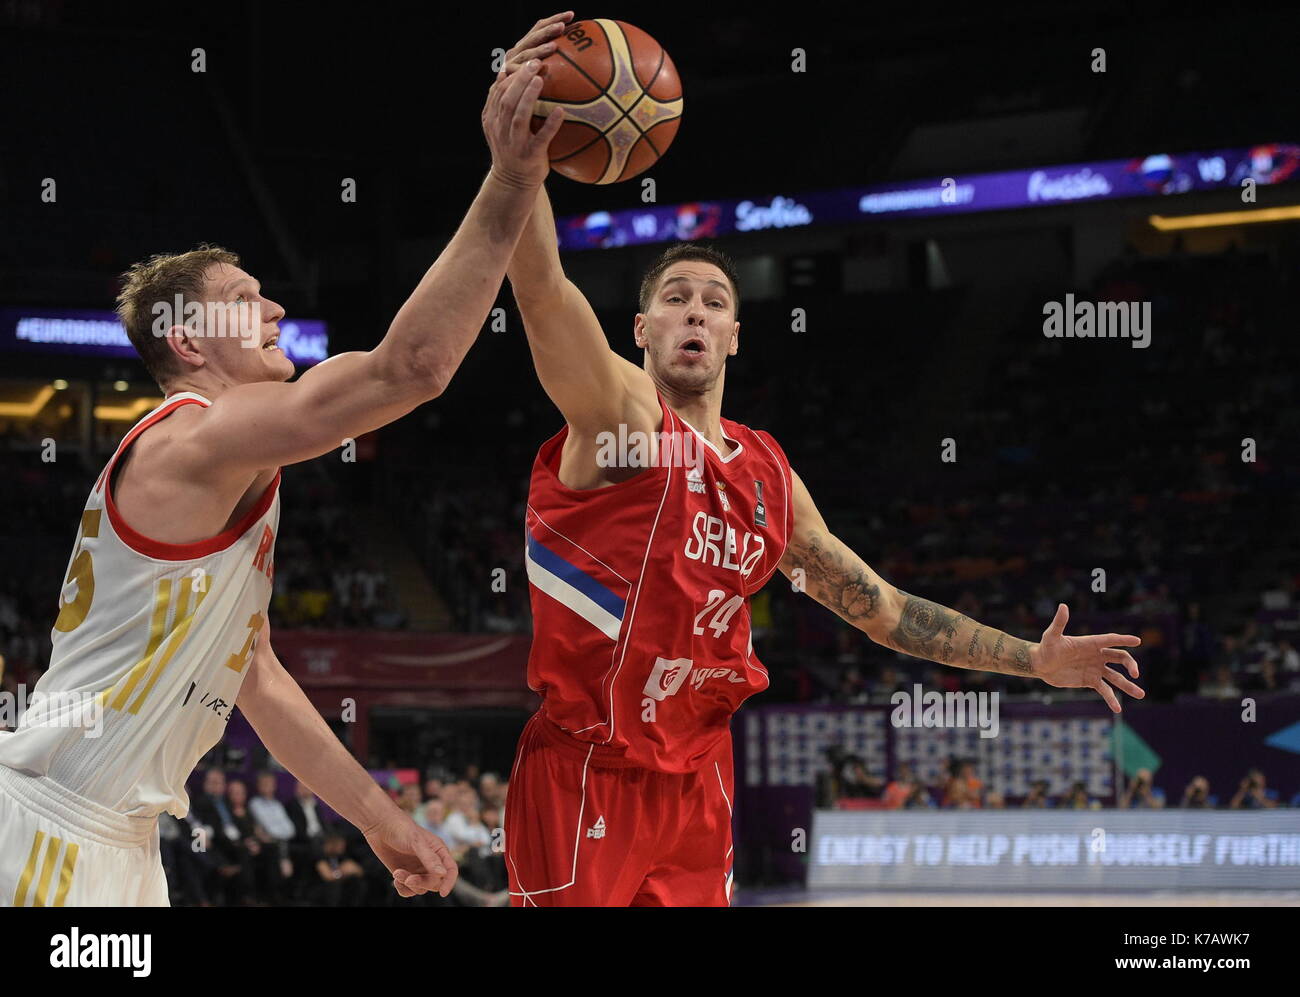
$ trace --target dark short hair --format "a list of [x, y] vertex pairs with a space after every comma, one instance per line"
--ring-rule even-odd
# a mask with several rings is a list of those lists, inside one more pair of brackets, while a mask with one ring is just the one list
[[674, 264], [685, 261], [702, 261], [716, 266], [731, 284], [733, 295], [733, 313], [738, 317], [740, 298], [739, 284], [734, 263], [726, 254], [710, 246], [693, 243], [677, 243], [665, 250], [644, 275], [639, 291], [639, 309], [643, 314], [647, 311], [660, 279], [668, 268]]
[[172, 351], [164, 339], [152, 332], [153, 307], [158, 302], [171, 304], [178, 293], [186, 303], [201, 300], [207, 270], [218, 263], [238, 267], [240, 263], [238, 255], [219, 246], [202, 244], [193, 250], [178, 254], [158, 254], [132, 266], [122, 275], [123, 287], [117, 298], [116, 310], [130, 340], [151, 376], [165, 390], [165, 381], [178, 373]]

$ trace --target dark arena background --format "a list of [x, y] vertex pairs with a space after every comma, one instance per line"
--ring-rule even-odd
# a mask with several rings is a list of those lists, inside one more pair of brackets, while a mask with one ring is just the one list
[[[1283, 7], [1010, 3], [995, 6], [789, 9], [784, 23], [743, 5], [576, 10], [638, 24], [669, 51], [684, 82], [684, 120], [673, 147], [641, 177], [606, 187], [549, 178], [565, 270], [592, 302], [615, 349], [640, 365], [631, 332], [642, 271], [673, 240], [710, 241], [736, 258], [742, 296], [740, 353], [728, 362], [724, 416], [773, 432], [834, 532], [890, 582], [1017, 636], [1036, 641], [1064, 601], [1071, 633], [1134, 633], [1145, 696], [1114, 716], [1095, 693], [931, 664], [876, 645], [777, 576], [752, 601], [754, 645], [772, 680], [735, 715], [735, 905], [1293, 906], [1300, 898], [1300, 410], [1295, 306], [1300, 262], [1300, 118], [1296, 112], [1296, 15]], [[135, 260], [208, 242], [231, 248], [288, 314], [281, 325], [300, 370], [330, 354], [371, 348], [460, 221], [490, 162], [479, 119], [495, 56], [552, 9], [522, 5], [118, 4], [0, 1], [0, 64], [7, 79], [0, 144], [0, 639], [4, 692], [17, 703], [48, 667], [52, 624], [86, 494], [127, 429], [162, 399], [111, 315], [121, 275]], [[525, 684], [531, 625], [523, 552], [524, 504], [535, 451], [564, 424], [535, 375], [509, 285], [446, 393], [388, 427], [284, 472], [271, 620], [279, 657], [365, 768], [460, 857], [461, 885], [449, 896], [398, 900], [382, 867], [347, 822], [294, 823], [296, 787], [238, 712], [190, 781], [191, 816], [159, 820], [173, 906], [507, 906], [500, 831], [515, 744], [539, 699]], [[244, 836], [195, 851], [192, 832], [238, 781], [255, 797]], [[973, 705], [967, 723], [917, 724], [926, 693]], [[1122, 335], [1089, 336], [1077, 305], [1127, 321]], [[359, 872], [337, 883], [321, 873], [333, 861]], [[993, 704], [994, 726], [976, 725], [977, 704]]]

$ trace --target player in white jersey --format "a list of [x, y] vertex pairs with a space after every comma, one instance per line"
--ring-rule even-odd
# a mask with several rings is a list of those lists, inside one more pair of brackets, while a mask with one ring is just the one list
[[546, 149], [563, 117], [558, 110], [535, 136], [528, 124], [541, 84], [533, 62], [523, 73], [493, 84], [481, 116], [493, 166], [455, 236], [399, 311], [383, 340], [371, 351], [336, 355], [288, 385], [294, 366], [276, 344], [283, 312], [227, 251], [210, 247], [137, 265], [128, 274], [118, 309], [130, 338], [167, 397], [123, 439], [88, 498], [60, 597], [51, 662], [15, 732], [0, 734], [0, 906], [167, 905], [167, 886], [159, 858], [157, 818], [163, 810], [183, 818], [190, 806], [183, 785], [199, 760], [219, 739], [236, 704], [276, 759], [364, 834], [403, 896], [452, 889], [457, 869], [444, 844], [405, 815], [340, 743], [271, 650], [267, 620], [279, 516], [280, 466], [316, 457], [398, 418], [442, 392], [486, 319], [548, 167]]

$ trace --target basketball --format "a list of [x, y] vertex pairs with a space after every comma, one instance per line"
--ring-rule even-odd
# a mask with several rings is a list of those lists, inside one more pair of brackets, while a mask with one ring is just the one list
[[626, 22], [607, 19], [577, 21], [557, 40], [557, 50], [543, 60], [546, 67], [543, 90], [534, 110], [533, 126], [535, 131], [554, 107], [563, 107], [565, 120], [549, 149], [551, 166], [558, 172], [581, 183], [608, 184], [625, 180], [644, 172], [664, 154], [677, 133], [683, 110], [682, 86], [674, 65], [664, 48], [645, 32]]

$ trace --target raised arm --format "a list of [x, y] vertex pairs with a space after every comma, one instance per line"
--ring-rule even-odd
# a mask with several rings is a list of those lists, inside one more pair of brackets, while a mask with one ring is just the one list
[[620, 423], [648, 432], [658, 428], [660, 412], [653, 384], [645, 371], [613, 352], [597, 317], [584, 295], [564, 274], [558, 252], [555, 223], [545, 188], [537, 193], [533, 211], [509, 265], [508, 276], [519, 308], [539, 381], [576, 435], [593, 437], [602, 430], [615, 430]]
[[1109, 664], [1123, 664], [1133, 678], [1139, 677], [1138, 666], [1130, 654], [1111, 645], [1139, 646], [1137, 636], [1113, 634], [1077, 637], [1063, 635], [1069, 612], [1063, 603], [1039, 643], [1027, 641], [981, 624], [949, 608], [905, 592], [888, 583], [829, 530], [801, 479], [793, 471], [795, 528], [780, 569], [804, 592], [883, 645], [904, 653], [954, 667], [980, 670], [1042, 680], [1056, 687], [1094, 688], [1116, 714], [1122, 710], [1112, 686], [1140, 699], [1146, 693]]
[[[629, 429], [651, 432], [659, 427], [660, 412], [654, 387], [645, 371], [614, 353], [592, 307], [579, 289], [566, 277], [560, 261], [554, 216], [544, 187], [537, 192], [531, 212], [508, 267], [508, 275], [522, 318], [540, 383], [569, 424], [576, 444], [594, 440], [595, 434], [627, 423]], [[567, 12], [539, 21], [506, 55], [502, 76], [513, 79], [532, 58], [544, 58], [554, 50], [553, 39], [560, 35], [573, 14]]]
[[479, 332], [500, 289], [509, 260], [549, 167], [545, 150], [563, 119], [558, 111], [536, 135], [528, 129], [532, 109], [542, 85], [534, 61], [509, 78], [499, 78], [491, 88], [482, 115], [483, 129], [492, 153], [492, 167], [454, 236], [396, 315], [383, 340], [371, 351], [343, 354], [321, 364], [292, 383], [267, 382], [233, 387], [219, 396], [203, 420], [202, 433], [219, 461], [241, 471], [261, 469], [314, 458], [340, 445], [341, 440], [375, 430], [443, 392]]

